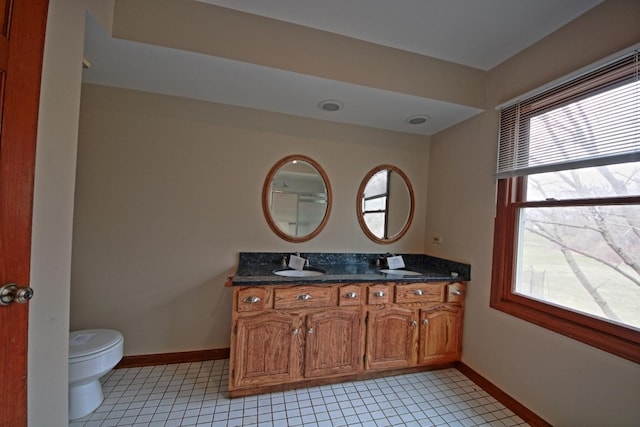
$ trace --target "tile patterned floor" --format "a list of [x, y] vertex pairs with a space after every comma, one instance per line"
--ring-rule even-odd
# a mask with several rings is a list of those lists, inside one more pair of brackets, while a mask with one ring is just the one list
[[70, 423], [69, 427], [151, 426], [155, 427], [198, 426], [286, 427], [291, 426], [319, 427], [446, 426], [527, 426], [525, 422], [455, 369], [431, 371], [357, 382], [352, 382], [232, 399], [227, 396], [228, 360], [222, 360], [113, 370], [102, 379], [105, 401], [94, 413]]

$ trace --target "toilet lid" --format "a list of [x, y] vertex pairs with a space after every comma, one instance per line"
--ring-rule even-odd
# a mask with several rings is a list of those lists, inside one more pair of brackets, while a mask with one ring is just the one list
[[82, 357], [105, 350], [117, 344], [123, 340], [122, 334], [118, 331], [105, 329], [90, 329], [70, 332], [69, 339], [69, 358]]

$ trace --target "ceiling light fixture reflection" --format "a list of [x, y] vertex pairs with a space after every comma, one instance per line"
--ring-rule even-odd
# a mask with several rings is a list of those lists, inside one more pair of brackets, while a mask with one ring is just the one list
[[343, 106], [344, 106], [342, 102], [337, 100], [323, 100], [318, 104], [319, 108], [325, 111], [334, 112], [339, 110], [343, 108]]
[[406, 119], [406, 123], [413, 125], [418, 125], [423, 124], [427, 122], [431, 119], [431, 117], [427, 115], [415, 115]]

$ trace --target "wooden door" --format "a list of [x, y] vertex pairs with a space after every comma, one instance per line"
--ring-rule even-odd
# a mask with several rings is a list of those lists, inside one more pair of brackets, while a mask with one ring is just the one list
[[421, 310], [420, 319], [419, 356], [418, 363], [422, 364], [446, 362], [456, 361], [460, 359], [461, 353], [461, 345], [462, 311], [461, 307], [447, 305], [428, 309]]
[[[30, 254], [32, 207], [37, 121], [45, 28], [48, 0], [0, 0], [0, 233], [0, 285], [14, 283], [20, 286], [29, 286], [30, 272]], [[0, 395], [3, 401], [0, 405], [0, 426], [25, 426], [27, 417], [27, 392], [26, 387], [27, 357], [28, 305], [15, 303], [0, 307]]]
[[286, 383], [301, 378], [301, 363], [300, 359], [302, 346], [302, 320], [300, 316], [283, 313], [272, 312], [265, 314], [238, 318], [234, 330], [235, 336], [235, 352], [232, 356], [233, 360], [230, 389]]
[[367, 327], [366, 356], [366, 369], [380, 369], [401, 368], [414, 365], [416, 360], [417, 326], [417, 322], [415, 310], [399, 307], [391, 307], [378, 310], [372, 310], [368, 312]]
[[360, 310], [337, 309], [309, 314], [306, 321], [305, 366], [305, 371], [304, 375], [306, 378], [323, 377], [344, 374], [354, 374], [362, 371], [362, 349], [361, 330], [362, 316]]

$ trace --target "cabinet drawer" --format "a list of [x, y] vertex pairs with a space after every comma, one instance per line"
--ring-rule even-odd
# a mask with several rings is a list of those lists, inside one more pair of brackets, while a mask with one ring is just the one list
[[290, 288], [275, 289], [275, 309], [293, 308], [312, 307], [325, 307], [337, 305], [337, 289], [334, 287], [320, 286], [316, 287], [312, 286], [298, 286]]
[[466, 288], [465, 284], [458, 282], [454, 283], [451, 283], [447, 285], [446, 299], [448, 303], [460, 304], [464, 301]]
[[237, 289], [237, 312], [247, 312], [262, 311], [267, 308], [270, 308], [269, 292], [264, 288], [254, 287]]
[[378, 285], [370, 285], [367, 290], [367, 300], [369, 305], [384, 304], [391, 303], [392, 299], [393, 285], [380, 284]]
[[338, 288], [339, 296], [339, 306], [357, 306], [362, 304], [363, 297], [363, 293], [361, 285], [346, 285]]
[[413, 283], [415, 284], [396, 285], [395, 290], [395, 300], [397, 303], [418, 302], [444, 302], [445, 298], [445, 283]]

